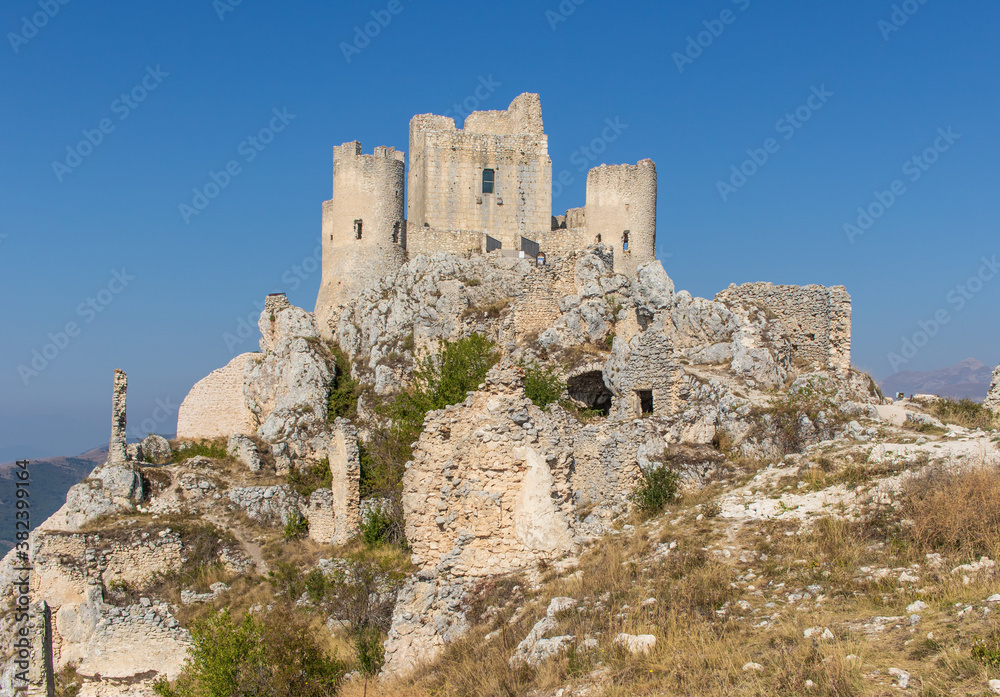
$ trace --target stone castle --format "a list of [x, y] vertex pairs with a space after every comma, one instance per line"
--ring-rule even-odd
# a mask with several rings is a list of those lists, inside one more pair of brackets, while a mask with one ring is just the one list
[[[268, 295], [259, 319], [260, 351], [238, 355], [194, 385], [180, 407], [174, 445], [155, 435], [136, 445], [125, 442], [125, 374], [115, 373], [109, 461], [69, 491], [65, 505], [34, 532], [32, 609], [40, 671], [31, 678], [40, 695], [53, 686], [53, 676], [71, 665], [90, 690], [104, 690], [109, 680], [132, 681], [130, 695], [147, 697], [155, 677], [176, 678], [190, 647], [184, 607], [228, 597], [227, 583], [181, 590], [179, 607], [149, 581], [183, 569], [192, 543], [172, 521], [207, 522], [229, 532], [212, 551], [230, 579], [265, 576], [268, 563], [254, 539], [280, 540], [288, 523], [307, 521], [307, 536], [329, 556], [354, 537], [387, 500], [361, 487], [361, 451], [369, 442], [379, 403], [412, 382], [415, 370], [445, 342], [479, 334], [496, 346], [500, 361], [463, 401], [427, 414], [400, 481], [397, 505], [414, 571], [393, 591], [384, 656], [386, 674], [406, 675], [469, 630], [465, 607], [484, 580], [570, 559], [626, 515], [637, 482], [683, 450], [685, 485], [697, 487], [717, 476], [727, 455], [777, 463], [783, 456], [782, 431], [762, 417], [775, 396], [788, 390], [823, 391], [842, 414], [875, 420], [880, 399], [867, 377], [851, 369], [851, 298], [842, 286], [733, 285], [707, 300], [677, 289], [655, 256], [657, 186], [654, 162], [596, 167], [588, 173], [586, 207], [551, 216], [552, 173], [538, 95], [523, 94], [505, 111], [472, 113], [459, 130], [450, 118], [423, 114], [411, 120], [408, 188], [404, 153], [383, 146], [366, 156], [356, 142], [334, 148], [334, 197], [323, 206], [323, 277], [314, 313], [295, 306], [282, 294]], [[822, 410], [795, 422], [803, 445], [867, 434]], [[558, 402], [538, 407], [525, 391], [526, 365], [555, 370], [563, 389]], [[355, 416], [332, 418], [327, 406], [345, 359], [360, 391]], [[183, 451], [201, 438], [225, 444], [226, 461]], [[329, 467], [329, 479], [309, 491], [293, 486], [293, 475]], [[9, 554], [0, 565], [0, 587], [9, 588], [17, 558]], [[0, 656], [0, 694], [11, 683], [10, 656]], [[12, 636], [15, 622], [0, 612], [0, 637]]]
[[638, 266], [655, 258], [657, 181], [655, 164], [646, 158], [635, 165], [600, 165], [587, 174], [586, 207], [571, 209], [561, 216], [552, 216], [552, 168], [538, 94], [525, 93], [515, 98], [506, 111], [472, 112], [459, 129], [452, 118], [428, 114], [414, 116], [409, 129], [410, 166], [407, 177], [404, 153], [391, 147], [376, 147], [371, 155], [363, 154], [360, 142], [349, 142], [333, 149], [333, 196], [322, 205], [323, 276], [315, 310], [321, 325], [372, 281], [398, 270], [409, 257], [440, 252], [464, 255], [494, 252], [524, 256], [561, 255], [602, 242], [614, 247], [614, 271], [634, 278]]

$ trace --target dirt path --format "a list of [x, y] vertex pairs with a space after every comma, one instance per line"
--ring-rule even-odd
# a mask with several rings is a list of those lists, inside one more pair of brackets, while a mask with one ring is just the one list
[[206, 520], [219, 528], [230, 532], [241, 544], [245, 553], [254, 561], [256, 572], [260, 575], [265, 575], [268, 569], [263, 557], [261, 546], [253, 540], [252, 536], [246, 529], [229, 524], [229, 522], [215, 516], [206, 516]]

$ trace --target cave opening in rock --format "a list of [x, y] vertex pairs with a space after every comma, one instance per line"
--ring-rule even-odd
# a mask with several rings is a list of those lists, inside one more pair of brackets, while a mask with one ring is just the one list
[[570, 378], [567, 385], [569, 396], [574, 400], [583, 404], [589, 409], [601, 412], [605, 417], [610, 413], [613, 395], [604, 383], [601, 371], [590, 371]]

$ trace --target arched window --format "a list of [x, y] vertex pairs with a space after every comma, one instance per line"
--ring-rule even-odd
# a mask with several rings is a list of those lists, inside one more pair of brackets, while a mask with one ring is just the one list
[[625, 230], [622, 237], [623, 241], [623, 250], [628, 252], [629, 248], [629, 236], [630, 232], [629, 230]]

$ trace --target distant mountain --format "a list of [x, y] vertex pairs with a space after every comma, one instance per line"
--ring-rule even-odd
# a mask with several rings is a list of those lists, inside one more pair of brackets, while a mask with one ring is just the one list
[[[102, 446], [73, 457], [59, 457], [29, 460], [28, 470], [30, 474], [29, 499], [31, 503], [30, 512], [30, 525], [34, 529], [62, 506], [69, 488], [87, 477], [94, 468], [107, 460], [108, 446]], [[0, 557], [14, 546], [16, 536], [15, 524], [16, 502], [16, 466], [14, 462], [0, 463]]]
[[981, 402], [986, 396], [991, 382], [992, 368], [973, 358], [969, 358], [949, 367], [927, 372], [907, 371], [900, 372], [888, 377], [880, 383], [880, 387], [885, 395], [893, 397], [899, 392], [904, 392], [907, 396], [920, 393], [931, 394], [958, 399], [967, 398]]

